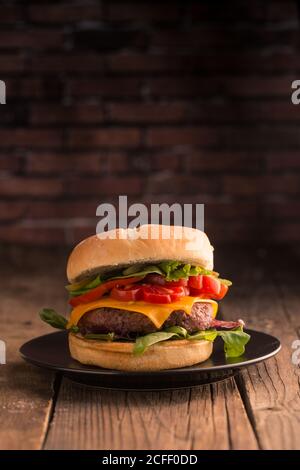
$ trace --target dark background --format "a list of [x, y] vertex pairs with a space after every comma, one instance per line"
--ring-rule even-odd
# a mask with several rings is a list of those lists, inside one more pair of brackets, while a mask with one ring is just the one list
[[114, 202], [119, 194], [127, 194], [132, 202], [193, 202], [206, 204], [206, 229], [214, 245], [237, 242], [261, 246], [285, 243], [296, 245], [300, 242], [300, 107], [291, 104], [291, 81], [300, 78], [299, 19], [296, 1], [146, 1], [72, 1], [5, 1], [0, 6], [0, 79], [7, 83], [7, 104], [0, 107], [0, 242], [37, 245], [71, 245], [95, 231], [95, 208], [102, 202]]

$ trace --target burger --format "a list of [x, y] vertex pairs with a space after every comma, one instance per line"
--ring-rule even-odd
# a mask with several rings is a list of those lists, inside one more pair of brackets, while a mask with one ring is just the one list
[[[192, 228], [156, 225], [144, 225], [133, 229], [121, 229], [105, 232], [105, 236], [94, 235], [84, 240], [75, 247], [68, 258], [67, 269], [69, 302], [71, 309], [68, 320], [48, 307], [40, 312], [41, 319], [56, 328], [68, 330], [70, 355], [80, 363], [108, 369], [135, 371], [151, 371], [186, 367], [206, 361], [212, 355], [214, 339], [221, 337], [224, 342], [224, 354], [228, 357], [241, 356], [250, 337], [243, 329], [243, 320], [229, 321], [217, 320], [218, 303], [227, 293], [232, 282], [221, 278], [213, 268], [213, 248], [204, 232]], [[168, 228], [168, 237], [163, 235]]]

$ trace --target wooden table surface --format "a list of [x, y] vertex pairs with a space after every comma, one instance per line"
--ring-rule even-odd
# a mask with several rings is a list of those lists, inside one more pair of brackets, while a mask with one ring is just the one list
[[0, 367], [0, 448], [7, 449], [300, 449], [300, 380], [299, 367], [291, 363], [292, 342], [300, 337], [300, 293], [298, 276], [299, 256], [282, 248], [276, 252], [284, 258], [279, 261], [271, 251], [250, 251], [245, 249], [227, 248], [217, 255], [215, 268], [234, 282], [231, 292], [223, 302], [223, 317], [230, 319], [243, 318], [249, 327], [270, 333], [280, 338], [283, 348], [276, 357], [256, 366], [252, 366], [235, 377], [219, 383], [174, 391], [146, 392], [103, 391], [77, 386], [68, 380], [25, 363], [19, 356], [18, 349], [22, 343], [34, 337], [52, 331], [38, 319], [38, 312], [42, 307], [51, 306], [64, 314], [66, 310], [64, 258], [60, 252], [54, 249], [49, 253], [14, 252], [10, 256], [3, 254], [1, 265], [1, 302], [0, 309], [1, 329], [0, 338], [7, 343], [7, 364]]

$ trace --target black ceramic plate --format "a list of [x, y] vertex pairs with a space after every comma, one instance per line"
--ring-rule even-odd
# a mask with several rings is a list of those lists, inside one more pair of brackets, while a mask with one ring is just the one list
[[276, 338], [264, 333], [249, 329], [245, 331], [251, 335], [251, 341], [247, 344], [245, 354], [238, 358], [226, 359], [223, 350], [223, 342], [219, 337], [214, 343], [214, 349], [211, 358], [203, 363], [191, 367], [153, 372], [132, 372], [102, 369], [83, 365], [70, 357], [68, 346], [67, 335], [66, 331], [53, 333], [35, 338], [23, 345], [20, 349], [21, 356], [27, 361], [35, 365], [60, 372], [72, 380], [79, 383], [104, 388], [132, 390], [149, 390], [179, 388], [189, 387], [225, 379], [237, 373], [240, 369], [267, 359], [275, 355], [280, 349], [280, 341]]

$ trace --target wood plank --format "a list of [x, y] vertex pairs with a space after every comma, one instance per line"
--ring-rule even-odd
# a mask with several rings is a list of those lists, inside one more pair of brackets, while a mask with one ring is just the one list
[[46, 449], [186, 449], [257, 449], [257, 442], [246, 414], [236, 385], [233, 379], [216, 384], [188, 389], [170, 391], [148, 392], [103, 391], [81, 387], [64, 378], [62, 383], [53, 418], [45, 445]]
[[[261, 448], [266, 449], [300, 449], [300, 422], [299, 367], [292, 364], [291, 359], [292, 350], [291, 345], [293, 341], [298, 338], [299, 332], [300, 311], [299, 307], [300, 297], [293, 266], [299, 265], [296, 260], [290, 257], [285, 266], [275, 264], [271, 255], [250, 260], [248, 256], [239, 257], [238, 263], [246, 266], [230, 295], [224, 302], [223, 315], [227, 318], [243, 318], [249, 327], [264, 331], [279, 337], [282, 343], [282, 350], [276, 357], [242, 373], [237, 382], [245, 403], [249, 417], [253, 425]], [[238, 270], [236, 260], [232, 263], [228, 260], [228, 266], [234, 263]], [[234, 269], [233, 264], [230, 269]]]
[[52, 305], [62, 309], [63, 299], [57, 298], [58, 286], [61, 291], [62, 280], [58, 270], [52, 270], [54, 275], [49, 283], [49, 273], [45, 271], [44, 264], [40, 263], [40, 259], [31, 260], [29, 265], [23, 263], [18, 255], [16, 259], [2, 259], [0, 273], [2, 291], [0, 309], [1, 332], [0, 336], [7, 344], [7, 364], [0, 366], [0, 420], [2, 424], [0, 428], [0, 449], [41, 449], [44, 440], [52, 405], [53, 389], [53, 378], [52, 374], [27, 364], [20, 358], [18, 350], [22, 343], [49, 330], [39, 319], [37, 313], [43, 305]]

